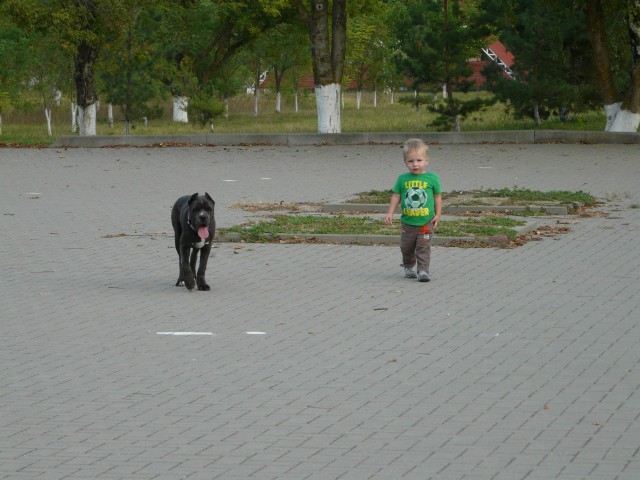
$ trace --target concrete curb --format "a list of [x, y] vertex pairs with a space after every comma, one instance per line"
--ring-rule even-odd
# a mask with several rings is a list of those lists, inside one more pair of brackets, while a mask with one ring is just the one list
[[514, 130], [510, 131], [435, 132], [372, 132], [329, 134], [296, 133], [256, 134], [205, 134], [183, 135], [127, 135], [61, 136], [49, 146], [53, 148], [70, 147], [97, 148], [120, 146], [145, 147], [225, 145], [284, 145], [288, 146], [307, 145], [345, 145], [372, 144], [400, 144], [408, 138], [421, 138], [430, 144], [459, 144], [504, 143], [529, 144], [540, 143], [640, 144], [640, 133], [618, 133], [595, 131], [533, 130]]

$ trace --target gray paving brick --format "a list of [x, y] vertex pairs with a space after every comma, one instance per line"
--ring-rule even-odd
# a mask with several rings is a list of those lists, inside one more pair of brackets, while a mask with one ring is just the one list
[[[189, 292], [173, 286], [177, 269], [168, 212], [178, 195], [205, 190], [215, 196], [219, 226], [234, 225], [257, 217], [231, 206], [238, 201], [341, 201], [360, 191], [387, 188], [403, 167], [397, 146], [267, 147], [211, 147], [176, 149], [0, 149], [0, 266], [3, 273], [0, 351], [0, 478], [241, 479], [500, 479], [637, 479], [640, 474], [640, 351], [640, 301], [639, 211], [637, 145], [486, 145], [432, 145], [432, 167], [439, 172], [446, 190], [517, 186], [545, 190], [585, 190], [615, 199], [606, 216], [566, 218], [573, 233], [507, 250], [433, 248], [433, 281], [426, 285], [402, 278], [398, 248], [330, 245], [216, 245], [208, 273], [212, 292]], [[216, 334], [208, 337], [171, 337], [156, 335], [163, 331], [206, 331]], [[256, 329], [267, 333], [259, 337], [245, 334]]]

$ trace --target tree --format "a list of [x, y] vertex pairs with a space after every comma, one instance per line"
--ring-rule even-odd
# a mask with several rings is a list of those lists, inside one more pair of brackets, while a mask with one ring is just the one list
[[306, 2], [302, 0], [292, 0], [309, 32], [313, 67], [319, 133], [341, 133], [341, 113], [340, 109], [341, 83], [343, 78], [346, 46], [346, 25], [347, 21], [346, 0], [310, 0]]
[[[589, 35], [592, 48], [595, 80], [603, 102], [607, 118], [606, 131], [619, 132], [636, 132], [640, 123], [640, 0], [585, 0], [585, 7], [587, 16]], [[623, 77], [622, 72], [627, 72]]]
[[159, 29], [157, 37], [157, 47], [164, 59], [165, 69], [162, 76], [162, 81], [173, 97], [172, 112], [172, 121], [184, 123], [188, 123], [188, 106], [189, 100], [186, 90], [192, 86], [192, 79], [195, 74], [193, 66], [193, 40], [198, 38], [194, 23], [198, 16], [193, 14], [200, 6], [197, 2], [189, 0], [182, 0], [162, 4], [166, 8], [161, 8], [162, 20], [159, 24]]
[[294, 110], [297, 114], [299, 111], [299, 100], [300, 84], [303, 77], [311, 68], [311, 58], [308, 45], [305, 41], [299, 45], [306, 47], [296, 63], [288, 69], [288, 75], [289, 83], [294, 94]]
[[514, 0], [500, 0], [492, 2], [492, 13], [498, 20], [498, 37], [515, 56], [515, 62], [512, 67], [517, 79], [508, 78], [491, 63], [485, 71], [488, 88], [494, 92], [499, 99], [509, 105], [517, 117], [531, 116], [539, 127], [552, 112], [557, 112], [562, 120], [567, 120], [569, 112], [582, 111], [593, 107], [596, 95], [593, 86], [593, 78], [588, 51], [588, 40], [582, 12], [570, 3], [557, 2], [551, 3], [545, 0], [530, 0], [526, 2]]
[[108, 14], [111, 2], [107, 0], [68, 0], [59, 11], [49, 12], [54, 15], [59, 14], [63, 16], [61, 23], [54, 22], [53, 29], [61, 40], [68, 50], [73, 50], [74, 70], [74, 77], [79, 123], [79, 135], [96, 135], [97, 106], [98, 98], [95, 82], [95, 68], [99, 53], [102, 40], [111, 35], [110, 28], [118, 23], [115, 18], [110, 18]]
[[360, 109], [362, 91], [365, 86], [372, 87], [374, 95], [373, 101], [375, 107], [377, 103], [377, 87], [390, 88], [398, 85], [393, 81], [397, 76], [397, 68], [394, 61], [393, 46], [395, 42], [390, 27], [390, 14], [393, 10], [387, 2], [379, 0], [369, 0], [359, 4], [357, 10], [350, 14], [347, 26], [348, 36], [348, 46], [345, 63], [345, 77], [343, 83], [356, 82], [356, 109]]
[[30, 39], [27, 33], [12, 21], [4, 12], [0, 12], [0, 136], [2, 133], [2, 115], [12, 110], [18, 101], [20, 87], [24, 82], [27, 77], [23, 70], [24, 63], [19, 60], [23, 58], [28, 58], [27, 52]]
[[74, 70], [74, 79], [80, 124], [80, 135], [96, 135], [96, 105], [98, 98], [95, 82], [95, 68], [99, 55], [101, 44], [116, 32], [120, 21], [113, 13], [124, 0], [61, 0], [57, 2], [43, 2], [39, 0], [8, 0], [7, 3], [11, 13], [21, 24], [26, 25], [41, 34], [47, 35], [51, 42], [59, 45], [63, 52], [73, 58]]
[[299, 24], [291, 23], [282, 23], [264, 34], [261, 40], [262, 50], [265, 64], [269, 66], [273, 76], [276, 95], [275, 111], [280, 114], [281, 110], [283, 80], [288, 72], [292, 72], [296, 67], [308, 65], [309, 51], [305, 39], [305, 33]]
[[244, 47], [250, 44], [264, 32], [281, 23], [283, 16], [287, 14], [287, 9], [281, 10], [268, 8], [270, 2], [264, 1], [248, 2], [228, 0], [201, 0], [195, 8], [188, 10], [188, 18], [191, 35], [187, 53], [192, 60], [198, 78], [205, 83], [215, 80], [217, 72], [237, 53]]
[[196, 78], [200, 85], [198, 89], [199, 103], [203, 106], [217, 97], [215, 84], [224, 84], [225, 80], [221, 78], [228, 63], [240, 52], [265, 32], [282, 22], [292, 11], [285, 2], [270, 0], [262, 0], [249, 2], [232, 0], [205, 0], [193, 1], [181, 0], [181, 9], [177, 9], [170, 15], [182, 29], [178, 32], [174, 31], [166, 36], [166, 41], [163, 47], [174, 68], [173, 75], [165, 79], [177, 101], [187, 104], [186, 90], [194, 90], [191, 79]]
[[100, 73], [100, 78], [108, 102], [120, 106], [124, 114], [125, 126], [125, 134], [129, 134], [133, 119], [152, 116], [155, 111], [147, 105], [150, 100], [161, 97], [163, 85], [159, 73], [166, 69], [163, 65], [163, 59], [158, 54], [156, 33], [160, 30], [159, 24], [162, 20], [162, 13], [154, 0], [134, 0], [120, 6], [121, 10], [114, 12], [120, 20], [121, 34], [104, 43]]
[[[477, 57], [488, 36], [491, 32], [480, 3], [472, 1], [459, 2], [455, 0], [408, 0], [404, 15], [400, 15], [396, 31], [400, 41], [402, 56], [399, 61], [405, 71], [413, 80], [416, 91], [421, 85], [437, 91], [442, 84], [446, 95], [445, 101], [428, 107], [439, 115], [435, 124], [460, 131], [460, 120], [469, 114], [491, 104], [493, 100], [476, 99], [467, 101], [462, 101], [454, 97], [454, 90], [468, 91], [473, 84], [465, 79], [473, 72], [468, 64], [469, 58]], [[417, 96], [417, 102], [433, 103]]]
[[62, 90], [66, 90], [70, 80], [69, 76], [70, 68], [61, 52], [55, 48], [44, 34], [32, 37], [26, 56], [23, 60], [26, 73], [28, 73], [30, 90], [36, 93], [42, 103], [46, 121], [48, 135], [52, 137], [52, 113], [53, 105]]
[[380, 31], [373, 17], [360, 16], [355, 18], [349, 22], [348, 28], [349, 32], [349, 48], [346, 60], [346, 70], [345, 79], [347, 83], [351, 80], [355, 81], [356, 87], [356, 109], [360, 111], [361, 97], [362, 90], [366, 81], [371, 80], [371, 71], [375, 68], [371, 61], [374, 51], [380, 47], [381, 42], [375, 33]]

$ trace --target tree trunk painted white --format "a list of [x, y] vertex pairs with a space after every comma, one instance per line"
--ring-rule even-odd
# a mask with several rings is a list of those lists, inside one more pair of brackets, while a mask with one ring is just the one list
[[341, 91], [341, 87], [339, 83], [334, 83], [327, 85], [322, 85], [315, 88], [316, 104], [318, 115], [318, 133], [341, 133], [341, 111], [340, 107]]
[[229, 116], [229, 99], [226, 95], [224, 98], [225, 111], [224, 112], [224, 118], [228, 118]]
[[461, 131], [461, 127], [460, 120], [458, 115], [457, 114], [454, 118], [454, 130], [455, 132], [459, 132]]
[[79, 133], [82, 136], [96, 136], [96, 104], [94, 103], [83, 108], [79, 106], [78, 109]]
[[77, 130], [77, 107], [74, 102], [71, 102], [71, 121], [72, 133], [76, 134]]
[[297, 114], [299, 110], [298, 98], [298, 94], [297, 89], [294, 94], [294, 110]]
[[540, 106], [536, 103], [535, 102], [533, 109], [533, 114], [535, 123], [538, 127], [542, 125], [542, 120], [540, 116], [539, 107]]
[[52, 112], [50, 108], [45, 108], [45, 115], [47, 123], [47, 128], [48, 136], [52, 136], [52, 127], [51, 122]]
[[361, 97], [362, 93], [361, 90], [357, 90], [356, 95], [356, 108], [359, 112], [360, 108], [361, 102]]
[[260, 91], [258, 87], [257, 86], [254, 90], [254, 116], [258, 117], [259, 109], [259, 103]]
[[215, 128], [213, 119], [211, 119], [210, 124], [210, 129], [211, 133], [215, 133]]
[[394, 91], [392, 88], [390, 91], [390, 104], [394, 105]]
[[172, 117], [174, 122], [188, 123], [188, 115], [187, 111], [188, 103], [188, 97], [184, 96], [173, 96], [173, 115]]
[[108, 119], [108, 124], [110, 128], [113, 128], [114, 124], [113, 113], [113, 107], [112, 103], [108, 103], [107, 115]]
[[59, 90], [57, 90], [55, 94], [55, 101], [57, 106], [60, 106], [62, 96], [62, 92]]
[[446, 86], [446, 84], [443, 84], [442, 89], [442, 95], [443, 99], [447, 99], [448, 97]]
[[374, 108], [377, 108], [377, 88], [374, 88], [373, 95], [373, 104]]
[[277, 92], [276, 95], [276, 112], [279, 113], [281, 112], [281, 92]]
[[637, 132], [640, 124], [640, 113], [634, 113], [628, 110], [620, 109], [614, 119], [609, 130], [611, 132]]
[[616, 117], [621, 107], [621, 102], [617, 102], [612, 104], [604, 105], [605, 115], [606, 113], [606, 122], [605, 131], [610, 131]]

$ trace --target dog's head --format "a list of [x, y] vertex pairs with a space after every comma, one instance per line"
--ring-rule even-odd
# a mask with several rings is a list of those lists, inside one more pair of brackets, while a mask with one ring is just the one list
[[214, 212], [215, 202], [207, 192], [202, 196], [195, 192], [188, 201], [189, 213], [189, 219], [194, 229], [197, 231], [200, 238], [208, 238], [215, 227]]

